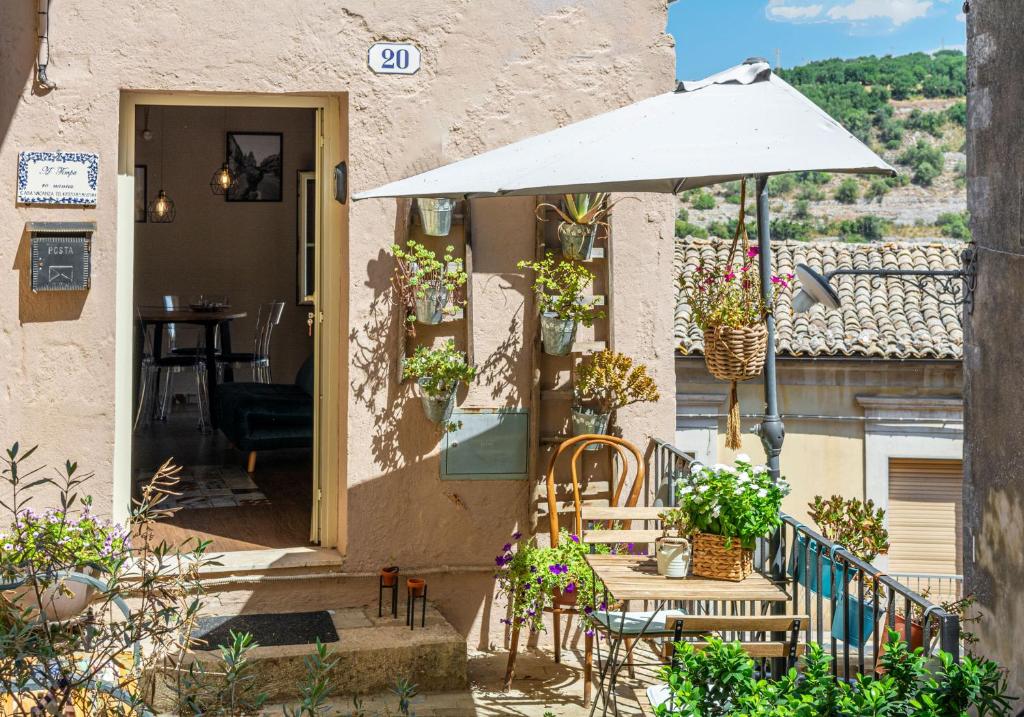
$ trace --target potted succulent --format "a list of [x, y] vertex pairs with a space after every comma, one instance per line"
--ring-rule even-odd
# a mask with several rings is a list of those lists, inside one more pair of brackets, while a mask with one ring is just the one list
[[[634, 364], [632, 357], [606, 349], [595, 354], [581, 365], [576, 374], [573, 390], [574, 396], [572, 419], [573, 435], [606, 434], [611, 415], [617, 410], [636, 403], [658, 401], [660, 397], [656, 385], [643, 364]], [[598, 445], [588, 446], [587, 450], [600, 449]]]
[[691, 532], [689, 516], [685, 509], [676, 507], [663, 512], [659, 516], [663, 523], [663, 535], [656, 540], [657, 574], [672, 578], [685, 578], [689, 571], [691, 552], [690, 542], [688, 538]]
[[783, 497], [789, 493], [789, 486], [783, 478], [773, 482], [767, 466], [753, 466], [748, 456], [739, 453], [734, 467], [718, 463], [712, 467], [693, 462], [689, 475], [683, 476], [676, 486], [677, 504], [685, 511], [694, 530], [692, 569], [693, 575], [728, 580], [741, 581], [753, 571], [752, 551], [756, 540], [769, 534], [781, 524], [780, 510]]
[[[740, 213], [735, 235], [724, 261], [715, 256], [711, 262], [702, 261], [692, 272], [681, 275], [679, 280], [695, 324], [703, 331], [705, 365], [715, 378], [731, 383], [726, 446], [732, 449], [740, 448], [740, 413], [736, 383], [760, 376], [767, 353], [767, 332], [765, 318], [775, 301], [766, 302], [761, 293], [761, 282], [755, 260], [759, 250], [749, 245], [744, 216], [745, 182], [741, 182]], [[775, 295], [793, 279], [793, 274], [770, 277]]]
[[460, 384], [468, 384], [476, 376], [476, 368], [467, 364], [465, 355], [456, 349], [454, 341], [449, 340], [438, 349], [420, 345], [410, 358], [405, 359], [403, 367], [403, 379], [416, 379], [421, 391], [421, 398], [424, 411], [428, 419], [435, 423], [443, 425], [446, 429], [450, 428], [449, 420], [453, 411], [456, 392]]
[[405, 249], [393, 244], [392, 252], [397, 261], [399, 289], [407, 306], [414, 307], [408, 320], [430, 325], [440, 324], [446, 315], [455, 314], [460, 306], [465, 305], [465, 300], [458, 297], [459, 290], [467, 284], [467, 277], [462, 260], [453, 256], [454, 247], [449, 244], [440, 260], [434, 252], [417, 242], [409, 240]]
[[[551, 547], [538, 546], [535, 538], [526, 538], [516, 531], [495, 559], [498, 592], [508, 600], [510, 617], [502, 621], [515, 627], [526, 627], [532, 630], [544, 630], [543, 611], [555, 606], [566, 607], [576, 605], [589, 632], [592, 628], [591, 616], [595, 610], [604, 610], [608, 607], [602, 600], [603, 586], [595, 577], [584, 557], [590, 550], [575, 536], [562, 529], [557, 546]], [[592, 546], [600, 553], [610, 552], [609, 546]]]
[[455, 201], [449, 198], [417, 198], [416, 203], [425, 234], [431, 236], [447, 236], [450, 232]]
[[[596, 232], [599, 226], [607, 226], [605, 220], [611, 212], [612, 205], [606, 193], [598, 193], [564, 194], [561, 206], [546, 203], [538, 205], [538, 211], [542, 208], [552, 209], [562, 220], [557, 228], [564, 258], [574, 260], [586, 261], [591, 259]], [[545, 220], [539, 214], [538, 219]]]
[[551, 252], [542, 261], [521, 261], [516, 265], [521, 269], [529, 268], [535, 272], [534, 288], [541, 313], [541, 332], [543, 349], [546, 354], [561, 356], [569, 354], [575, 341], [578, 325], [591, 326], [595, 320], [604, 317], [604, 313], [596, 309], [593, 302], [587, 302], [583, 293], [594, 281], [594, 275], [584, 267], [571, 262], [559, 262]]

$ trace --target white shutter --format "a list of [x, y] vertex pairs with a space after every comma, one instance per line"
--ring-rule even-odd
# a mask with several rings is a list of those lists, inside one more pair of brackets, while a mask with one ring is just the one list
[[888, 522], [890, 545], [888, 564], [889, 574], [962, 574], [962, 461], [956, 460], [889, 459], [889, 495]]

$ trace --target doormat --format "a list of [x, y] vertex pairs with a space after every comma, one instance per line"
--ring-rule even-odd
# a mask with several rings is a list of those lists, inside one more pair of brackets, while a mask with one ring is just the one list
[[318, 639], [324, 643], [338, 642], [339, 638], [330, 614], [326, 611], [311, 612], [198, 617], [192, 637], [205, 643], [204, 649], [212, 650], [231, 643], [230, 632], [251, 634], [255, 642], [262, 646], [272, 646], [313, 644]]
[[[260, 490], [252, 478], [242, 467], [236, 466], [201, 465], [182, 468], [178, 475], [179, 481], [172, 490], [179, 495], [168, 495], [163, 504], [164, 508], [200, 509], [234, 507], [269, 504], [269, 500]], [[149, 479], [151, 473], [146, 471], [136, 471], [136, 481], [144, 482]]]

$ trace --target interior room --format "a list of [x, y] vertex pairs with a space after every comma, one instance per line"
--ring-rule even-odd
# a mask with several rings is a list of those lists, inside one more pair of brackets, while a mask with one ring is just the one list
[[167, 105], [136, 108], [134, 286], [136, 349], [133, 484], [135, 492], [168, 458], [180, 467], [178, 494], [169, 500], [179, 511], [159, 529], [163, 538], [177, 542], [192, 534], [212, 541], [211, 549], [225, 551], [294, 547], [310, 543], [313, 500], [313, 441], [314, 313], [317, 223], [315, 109]]

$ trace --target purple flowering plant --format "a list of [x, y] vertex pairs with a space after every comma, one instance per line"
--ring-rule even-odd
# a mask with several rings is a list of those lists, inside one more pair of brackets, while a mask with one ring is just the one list
[[[553, 606], [556, 591], [567, 598], [575, 596], [577, 607], [585, 624], [594, 609], [603, 609], [603, 585], [595, 579], [584, 558], [591, 548], [582, 543], [578, 536], [563, 529], [560, 533], [558, 545], [554, 547], [539, 546], [535, 537], [525, 537], [517, 533], [495, 558], [498, 593], [507, 600], [510, 608], [507, 624], [533, 630], [544, 630], [543, 612]], [[610, 548], [599, 545], [595, 547], [596, 552], [607, 553]]]

